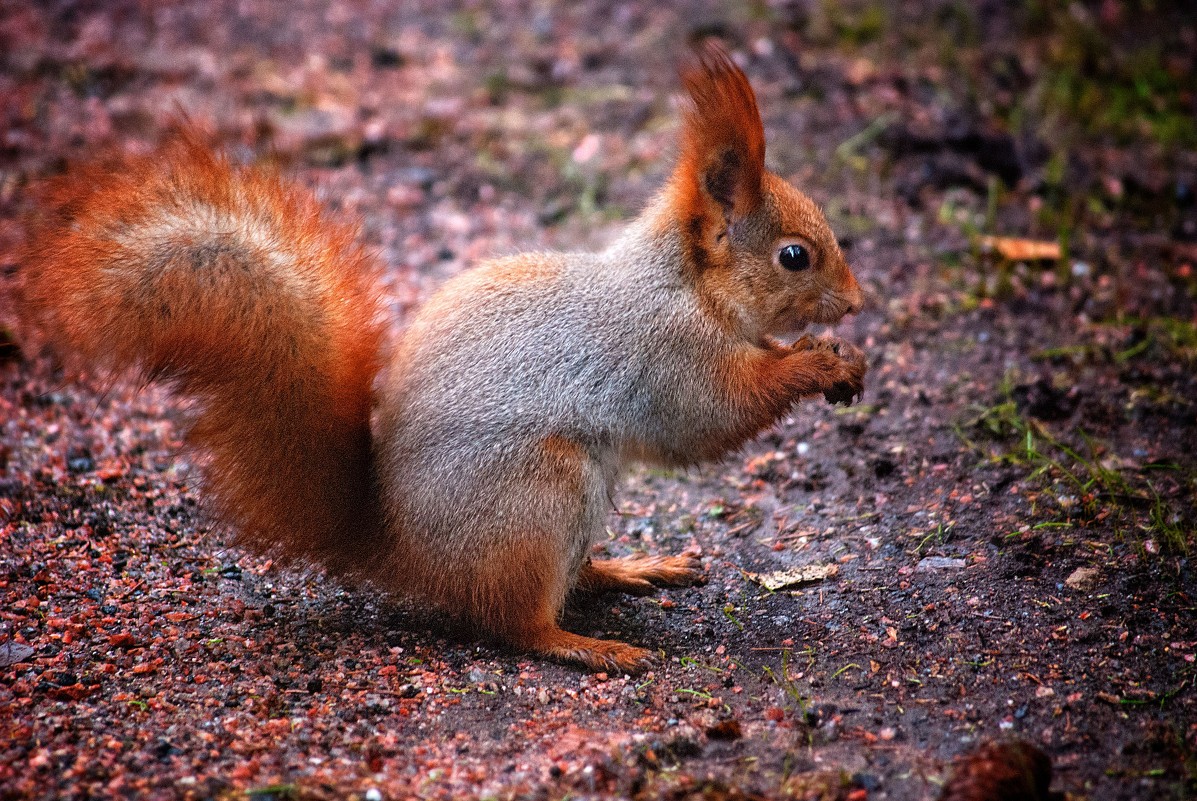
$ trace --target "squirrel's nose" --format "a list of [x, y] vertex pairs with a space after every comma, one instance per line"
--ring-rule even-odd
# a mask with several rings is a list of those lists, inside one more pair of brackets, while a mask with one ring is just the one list
[[843, 292], [843, 296], [849, 305], [848, 314], [858, 314], [863, 309], [865, 300], [864, 294], [859, 284], [853, 275], [849, 271], [848, 276], [849, 282]]
[[854, 291], [850, 293], [848, 297], [849, 305], [849, 314], [859, 314], [863, 309], [865, 300], [863, 292], [857, 287]]

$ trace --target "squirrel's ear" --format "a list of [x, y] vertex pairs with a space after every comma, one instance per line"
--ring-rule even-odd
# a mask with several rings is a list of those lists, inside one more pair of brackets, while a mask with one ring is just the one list
[[695, 193], [695, 202], [704, 194], [721, 206], [726, 221], [735, 221], [753, 210], [760, 200], [765, 148], [764, 133], [754, 93], [746, 77], [724, 48], [711, 40], [695, 49], [694, 54], [681, 69], [681, 77], [689, 97], [684, 113], [681, 157], [675, 175], [685, 187]]

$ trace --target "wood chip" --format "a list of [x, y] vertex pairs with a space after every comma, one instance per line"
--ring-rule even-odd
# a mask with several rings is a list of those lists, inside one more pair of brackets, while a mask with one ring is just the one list
[[1058, 242], [993, 236], [982, 236], [979, 242], [983, 248], [994, 250], [1003, 258], [1013, 261], [1024, 261], [1057, 260], [1061, 258], [1061, 250]]

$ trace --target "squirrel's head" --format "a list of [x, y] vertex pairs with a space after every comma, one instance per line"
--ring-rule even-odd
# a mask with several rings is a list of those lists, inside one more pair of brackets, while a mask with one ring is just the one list
[[702, 299], [715, 302], [714, 311], [750, 337], [792, 333], [811, 323], [832, 324], [863, 307], [863, 295], [823, 214], [807, 196], [764, 167], [764, 133], [753, 90], [744, 75], [721, 46], [707, 42], [680, 72], [688, 93], [680, 160], [669, 185], [687, 266]]

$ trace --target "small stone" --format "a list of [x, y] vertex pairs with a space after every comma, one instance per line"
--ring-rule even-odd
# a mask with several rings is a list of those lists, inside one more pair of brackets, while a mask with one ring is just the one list
[[136, 646], [136, 639], [130, 632], [121, 632], [109, 636], [108, 640], [110, 646], [128, 649]]
[[881, 780], [876, 776], [872, 774], [859, 772], [852, 775], [851, 780], [855, 784], [867, 791], [873, 791], [879, 788], [881, 784]]
[[710, 739], [731, 741], [729, 740], [736, 740], [742, 737], [742, 729], [739, 721], [733, 718], [728, 718], [712, 725], [706, 729], [706, 734]]
[[1093, 585], [1099, 576], [1099, 572], [1097, 569], [1085, 567], [1079, 567], [1072, 572], [1065, 580], [1065, 584], [1069, 587], [1076, 590], [1083, 590]]

